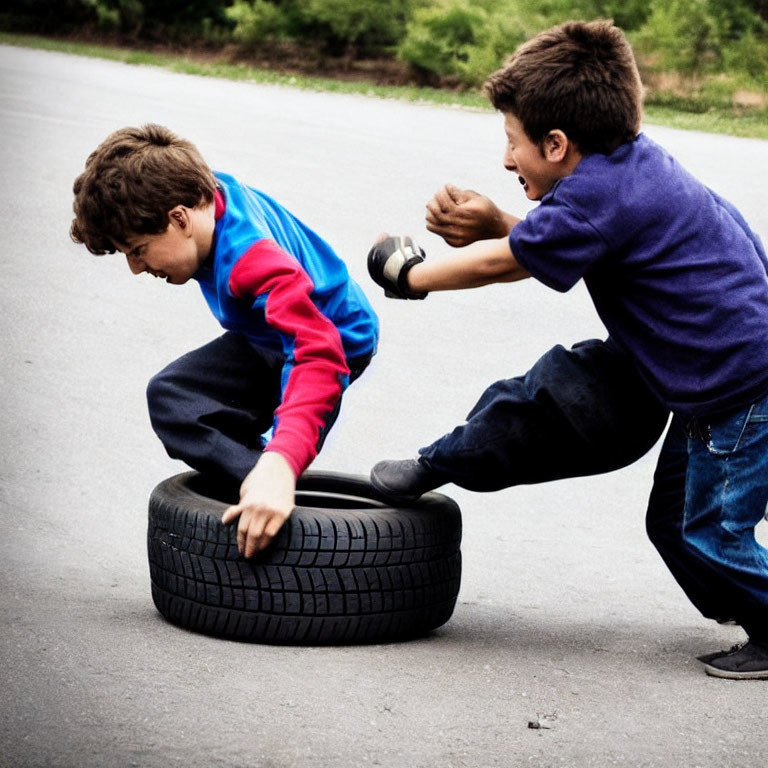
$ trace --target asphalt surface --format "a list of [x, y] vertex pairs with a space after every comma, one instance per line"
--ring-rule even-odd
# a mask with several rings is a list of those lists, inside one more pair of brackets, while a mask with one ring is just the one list
[[[207, 79], [53, 53], [0, 46], [0, 198], [2, 241], [0, 548], [0, 764], [4, 766], [204, 766], [441, 768], [507, 766], [755, 767], [768, 764], [768, 684], [709, 679], [693, 656], [740, 641], [741, 631], [704, 621], [685, 599], [645, 536], [643, 518], [657, 450], [629, 468], [607, 475], [480, 495], [446, 487], [462, 508], [465, 528], [462, 592], [452, 620], [428, 638], [403, 644], [334, 648], [285, 648], [229, 642], [183, 631], [165, 622], [151, 604], [145, 545], [147, 498], [154, 484], [184, 467], [166, 457], [149, 426], [144, 403], [145, 380], [163, 364], [218, 333], [195, 284], [179, 287], [131, 275], [120, 257], [93, 257], [68, 241], [72, 181], [97, 143], [118, 126], [160, 121], [195, 142], [214, 168], [230, 172], [274, 195], [333, 243], [380, 311], [383, 333], [380, 355], [346, 398], [343, 414], [315, 467], [364, 475], [381, 458], [406, 457], [462, 420], [487, 383], [522, 372], [549, 346], [603, 334], [582, 286], [562, 296], [529, 281], [407, 303], [385, 300], [366, 277], [364, 255], [381, 229], [417, 235], [433, 259], [448, 250], [423, 229], [424, 204], [446, 180], [484, 192], [515, 213], [528, 209], [520, 188], [502, 168], [503, 133], [498, 115]], [[764, 239], [768, 241], [768, 143], [647, 127], [647, 131], [709, 185], [738, 205]]]

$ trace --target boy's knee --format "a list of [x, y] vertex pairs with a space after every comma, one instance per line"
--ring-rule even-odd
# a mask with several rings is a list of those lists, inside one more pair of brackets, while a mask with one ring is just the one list
[[173, 381], [173, 377], [167, 367], [150, 378], [146, 388], [146, 398], [151, 421], [154, 425], [159, 421], [167, 420], [168, 416], [173, 410], [173, 403], [177, 398], [177, 388]]
[[645, 527], [648, 538], [657, 550], [662, 551], [674, 548], [680, 548], [682, 541], [679, 531], [672, 524], [653, 514], [652, 510], [649, 509], [645, 521]]
[[150, 406], [163, 396], [164, 393], [167, 389], [167, 383], [162, 371], [150, 377], [146, 387], [146, 395], [147, 401]]
[[660, 483], [658, 479], [651, 492], [645, 518], [645, 527], [648, 538], [659, 552], [679, 552], [685, 548], [683, 533], [683, 496], [680, 489]]

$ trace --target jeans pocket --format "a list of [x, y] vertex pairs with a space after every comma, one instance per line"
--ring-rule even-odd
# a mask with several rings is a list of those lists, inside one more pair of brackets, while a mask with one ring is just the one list
[[708, 424], [708, 437], [707, 448], [710, 453], [714, 455], [726, 456], [734, 453], [739, 449], [755, 408], [755, 403], [745, 408], [711, 419]]

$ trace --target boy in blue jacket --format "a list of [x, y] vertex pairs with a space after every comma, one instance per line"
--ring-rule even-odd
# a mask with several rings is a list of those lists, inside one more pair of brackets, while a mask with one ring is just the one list
[[[533, 277], [556, 290], [567, 291], [582, 278], [611, 337], [595, 353], [572, 350], [582, 369], [569, 367], [565, 352], [519, 379], [494, 384], [462, 425], [422, 450], [417, 460], [382, 461], [371, 470], [375, 486], [394, 498], [411, 498], [449, 481], [479, 490], [573, 474], [582, 457], [592, 423], [600, 423], [599, 400], [579, 400], [579, 382], [599, 380], [605, 351], [627, 358], [648, 391], [674, 414], [658, 462], [647, 517], [648, 534], [683, 590], [705, 617], [741, 624], [749, 639], [742, 647], [702, 657], [708, 674], [730, 678], [768, 678], [768, 551], [755, 540], [755, 526], [764, 518], [768, 501], [768, 260], [759, 240], [733, 206], [698, 181], [640, 131], [642, 88], [632, 52], [623, 34], [609, 22], [570, 22], [541, 33], [520, 48], [486, 85], [493, 105], [503, 113], [507, 142], [504, 167], [516, 174], [528, 198], [541, 203], [522, 220], [485, 205], [485, 229], [494, 235], [450, 261], [428, 262], [410, 238], [384, 238], [369, 253], [370, 274], [389, 294], [401, 298], [424, 298], [430, 291], [466, 288]], [[481, 207], [475, 195], [446, 187], [429, 205], [428, 224], [450, 242], [462, 207]], [[518, 477], [516, 462], [531, 464], [531, 456], [541, 459], [541, 476], [530, 466]], [[522, 407], [538, 408], [520, 433]]]
[[152, 124], [113, 132], [88, 158], [84, 172], [76, 179], [72, 238], [95, 254], [123, 252], [133, 274], [149, 273], [177, 286], [196, 279], [213, 314], [226, 331], [224, 335], [170, 364], [150, 381], [147, 392], [151, 423], [170, 455], [211, 476], [240, 484], [240, 499], [222, 518], [226, 524], [238, 519], [238, 549], [246, 558], [268, 545], [294, 507], [296, 479], [314, 459], [337, 416], [345, 387], [362, 373], [377, 349], [378, 321], [365, 296], [329, 245], [276, 201], [228, 175], [211, 171], [195, 147], [163, 127]]

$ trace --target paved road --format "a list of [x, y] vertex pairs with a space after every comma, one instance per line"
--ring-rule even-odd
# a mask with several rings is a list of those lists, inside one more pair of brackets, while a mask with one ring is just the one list
[[[449, 489], [465, 513], [464, 570], [460, 599], [452, 621], [426, 640], [386, 646], [294, 649], [233, 643], [184, 632], [162, 621], [150, 602], [144, 539], [147, 497], [154, 484], [182, 467], [167, 458], [149, 429], [143, 398], [144, 382], [162, 364], [217, 333], [194, 284], [179, 288], [132, 276], [118, 257], [94, 258], [68, 241], [72, 180], [95, 145], [117, 126], [160, 121], [195, 141], [211, 163], [271, 192], [332, 241], [372, 296], [383, 323], [382, 351], [364, 378], [349, 392], [344, 413], [316, 467], [365, 474], [376, 459], [408, 455], [461, 420], [487, 382], [521, 372], [552, 344], [598, 335], [602, 329], [581, 287], [563, 296], [534, 285], [500, 286], [408, 304], [386, 301], [370, 288], [362, 257], [380, 229], [414, 232], [436, 259], [443, 248], [423, 230], [423, 205], [445, 180], [478, 188], [516, 212], [527, 206], [517, 185], [501, 168], [502, 134], [498, 115], [213, 80], [56, 54], [0, 46], [0, 108], [2, 343], [0, 347], [2, 466], [0, 473], [0, 763], [4, 766], [199, 766], [444, 768], [506, 766], [752, 767], [766, 764], [768, 689], [764, 683], [734, 683], [707, 678], [693, 656], [740, 639], [738, 630], [710, 625], [687, 603], [645, 537], [642, 520], [655, 454], [613, 475], [480, 495]], [[647, 127], [648, 133], [671, 149], [699, 176], [742, 208], [764, 239], [768, 239], [768, 143]], [[547, 714], [553, 728], [532, 731], [527, 722]]]

